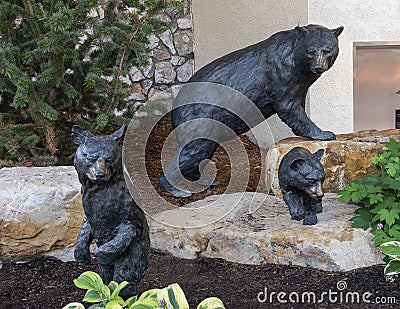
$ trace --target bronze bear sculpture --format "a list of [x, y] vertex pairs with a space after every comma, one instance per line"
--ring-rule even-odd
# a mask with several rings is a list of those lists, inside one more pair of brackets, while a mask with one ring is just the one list
[[[296, 135], [318, 140], [332, 140], [336, 138], [335, 133], [328, 131], [323, 131], [312, 122], [305, 112], [306, 95], [310, 86], [326, 71], [334, 64], [339, 52], [338, 37], [343, 32], [343, 27], [331, 29], [318, 25], [310, 25], [276, 33], [266, 40], [231, 53], [213, 61], [194, 74], [189, 83], [207, 82], [226, 86], [239, 92], [251, 100], [262, 114], [263, 118], [249, 124], [242, 120], [252, 116], [246, 115], [246, 108], [239, 107], [239, 112], [235, 113], [222, 107], [218, 102], [209, 102], [174, 106], [171, 112], [172, 124], [176, 132], [178, 147], [174, 157], [169, 163], [159, 178], [160, 184], [174, 196], [179, 197], [190, 197], [191, 192], [179, 186], [179, 182], [185, 178], [196, 181], [201, 178], [205, 162], [210, 159], [220, 143], [235, 136], [226, 137], [223, 133], [216, 133], [200, 121], [196, 122], [184, 129], [179, 130], [180, 126], [191, 120], [211, 119], [221, 123], [228, 127], [237, 135], [244, 133], [265, 119], [276, 113], [284, 123], [288, 125]], [[191, 135], [200, 137], [187, 141]], [[209, 184], [216, 185], [218, 181], [214, 180]], [[175, 101], [179, 101], [179, 93]]]
[[102, 278], [106, 284], [113, 280], [117, 282], [128, 281], [129, 283], [120, 293], [124, 296], [130, 296], [137, 295], [139, 282], [143, 277], [148, 266], [150, 247], [149, 232], [145, 215], [132, 198], [126, 186], [123, 173], [122, 156], [122, 148], [120, 142], [124, 132], [125, 125], [111, 135], [101, 136], [94, 136], [79, 126], [72, 126], [72, 138], [78, 148], [75, 154], [74, 163], [82, 188], [82, 202], [85, 214], [83, 225], [78, 235], [74, 253], [76, 261], [80, 264], [90, 264], [90, 254], [89, 247], [94, 238], [97, 246], [96, 255], [101, 271]]
[[324, 169], [320, 161], [324, 153], [323, 148], [313, 154], [305, 148], [300, 147], [296, 147], [291, 150], [282, 158], [278, 171], [278, 177], [281, 190], [285, 202], [289, 209], [292, 220], [303, 220], [303, 225], [314, 225], [318, 222], [316, 214], [322, 212], [322, 198], [324, 194], [322, 189], [322, 185], [325, 179]]

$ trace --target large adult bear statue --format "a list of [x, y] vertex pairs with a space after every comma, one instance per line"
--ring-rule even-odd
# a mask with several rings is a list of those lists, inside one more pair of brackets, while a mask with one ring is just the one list
[[[244, 133], [263, 120], [277, 113], [281, 120], [291, 128], [294, 134], [316, 140], [332, 140], [336, 138], [335, 133], [328, 131], [323, 131], [312, 122], [305, 112], [305, 102], [308, 89], [318, 78], [334, 64], [339, 52], [338, 37], [343, 30], [343, 26], [332, 30], [319, 25], [310, 25], [276, 33], [266, 40], [231, 53], [213, 61], [194, 74], [189, 83], [207, 82], [225, 86], [241, 93], [254, 103], [264, 118], [249, 125], [242, 120], [249, 116], [246, 109], [233, 112], [229, 110], [229, 103], [225, 103], [228, 108], [224, 108], [219, 104], [201, 103], [175, 106], [171, 113], [173, 127], [176, 131], [178, 149], [173, 159], [164, 170], [160, 178], [160, 184], [176, 197], [189, 197], [192, 193], [178, 185], [183, 178], [197, 181], [202, 177], [203, 163], [210, 159], [218, 146], [225, 139], [208, 128], [210, 135], [201, 127], [205, 124], [198, 120], [184, 129], [177, 129], [185, 122], [202, 119], [212, 119], [225, 125], [238, 135]], [[191, 136], [196, 131], [206, 132], [204, 136], [188, 141], [185, 135]], [[217, 180], [205, 182], [211, 185], [217, 185]]]

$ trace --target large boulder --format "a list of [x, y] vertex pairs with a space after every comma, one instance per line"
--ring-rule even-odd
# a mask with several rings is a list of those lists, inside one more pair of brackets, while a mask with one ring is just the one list
[[220, 258], [230, 261], [247, 264], [257, 264], [272, 263], [304, 266], [333, 271], [344, 271], [382, 263], [382, 254], [378, 253], [371, 240], [372, 234], [361, 229], [352, 228], [350, 219], [354, 214], [355, 206], [338, 202], [336, 194], [327, 194], [323, 201], [324, 209], [322, 213], [318, 215], [319, 222], [313, 226], [304, 226], [301, 221], [291, 220], [288, 210], [282, 199], [277, 197], [260, 193], [252, 193], [248, 192], [209, 197], [203, 200], [175, 209], [162, 212], [154, 216], [151, 220], [151, 242], [153, 248], [166, 252], [178, 257], [192, 259], [197, 257]]
[[0, 169], [0, 261], [11, 260], [18, 260], [32, 257], [36, 255], [49, 253], [54, 251], [73, 247], [84, 216], [82, 207], [80, 191], [81, 186], [74, 167], [21, 167]]
[[281, 196], [278, 178], [278, 171], [279, 165], [283, 156], [294, 147], [303, 147], [314, 153], [319, 149], [324, 149], [325, 153], [321, 161], [324, 167], [326, 179], [324, 185], [324, 191], [329, 192], [336, 193], [343, 189], [351, 180], [360, 179], [365, 175], [377, 171], [370, 159], [385, 149], [385, 144], [391, 139], [400, 140], [400, 130], [382, 130], [384, 131], [370, 130], [362, 131], [355, 133], [338, 135], [337, 140], [329, 141], [324, 141], [308, 140], [298, 137], [284, 139], [273, 145], [268, 151], [265, 162], [266, 174], [266, 183], [270, 193]]

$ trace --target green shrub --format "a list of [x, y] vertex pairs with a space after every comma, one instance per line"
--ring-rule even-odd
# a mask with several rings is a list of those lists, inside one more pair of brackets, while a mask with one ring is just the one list
[[[103, 284], [101, 277], [96, 272], [86, 271], [74, 280], [74, 284], [79, 288], [87, 290], [83, 300], [90, 303], [100, 303], [104, 305], [106, 309], [189, 309], [189, 305], [183, 292], [178, 284], [174, 284], [162, 289], [152, 289], [145, 292], [139, 297], [134, 296], [124, 301], [119, 295], [120, 291], [128, 284], [126, 281], [119, 283], [112, 281], [107, 285]], [[202, 301], [197, 307], [197, 309], [225, 309], [221, 300], [215, 297], [211, 297]], [[67, 305], [62, 309], [84, 309], [84, 306], [80, 303], [75, 302]], [[96, 307], [100, 309], [102, 307]]]
[[394, 140], [391, 140], [386, 146], [387, 150], [376, 156], [371, 159], [372, 163], [378, 167], [379, 172], [371, 175], [367, 175], [361, 180], [354, 180], [339, 193], [339, 200], [360, 206], [356, 211], [356, 215], [352, 219], [352, 223], [353, 227], [366, 229], [370, 228], [373, 235], [373, 241], [375, 246], [379, 246], [383, 243], [390, 241], [400, 240], [400, 220], [399, 216], [400, 210], [400, 143]]
[[[32, 1], [13, 0], [0, 2], [0, 164], [8, 166], [24, 164], [47, 165], [57, 163], [58, 157], [64, 165], [74, 150], [70, 137], [70, 128], [74, 124], [78, 124], [97, 133], [103, 133], [130, 121], [133, 111], [128, 106], [125, 98], [134, 91], [133, 86], [122, 82], [121, 77], [125, 77], [130, 66], [144, 66], [148, 60], [148, 35], [165, 30], [165, 24], [154, 17], [159, 11], [171, 5], [179, 5], [179, 0], [109, 0], [104, 6], [104, 19], [100, 20], [91, 13], [98, 8], [98, 0], [54, 0]], [[113, 112], [127, 109], [123, 117], [116, 117]]]

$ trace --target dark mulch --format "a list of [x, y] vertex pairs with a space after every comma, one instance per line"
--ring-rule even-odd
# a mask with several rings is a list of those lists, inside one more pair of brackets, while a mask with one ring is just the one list
[[[185, 260], [158, 253], [152, 253], [148, 272], [141, 284], [140, 292], [156, 287], [160, 288], [176, 282], [182, 286], [192, 309], [203, 299], [210, 296], [217, 296], [223, 300], [227, 308], [234, 309], [261, 308], [398, 308], [400, 303], [400, 279], [392, 283], [386, 282], [383, 272], [383, 266], [376, 266], [343, 273], [322, 271], [303, 267], [265, 264], [260, 266], [235, 264], [218, 259], [207, 259]], [[72, 280], [84, 271], [89, 270], [99, 271], [94, 259], [91, 266], [82, 267], [73, 262], [66, 263], [48, 260], [36, 260], [26, 263], [6, 263], [0, 271], [0, 309], [25, 308], [58, 309], [72, 301], [80, 301], [85, 293], [74, 286]], [[248, 191], [265, 191], [264, 177], [261, 173], [261, 163], [265, 154], [261, 151], [244, 136], [219, 148], [213, 158], [217, 169], [217, 177], [220, 182], [220, 186], [206, 190], [187, 199], [176, 199], [169, 196], [158, 184], [157, 179], [161, 171], [160, 154], [164, 139], [171, 130], [168, 119], [164, 119], [155, 128], [147, 144], [146, 167], [151, 182], [159, 194], [169, 201], [179, 206], [215, 194], [227, 193], [227, 186], [231, 180], [231, 170], [247, 168], [247, 162], [243, 162], [243, 155], [237, 152], [237, 143], [241, 143], [245, 146], [250, 167], [250, 176], [246, 189]], [[133, 148], [143, 142], [142, 136], [135, 134], [126, 140], [126, 145]], [[323, 298], [322, 303], [307, 303], [308, 297], [301, 302], [303, 292], [315, 293], [317, 301]], [[361, 298], [358, 304], [352, 304], [348, 292], [357, 293]], [[131, 158], [128, 156], [126, 162], [128, 170], [133, 169], [138, 157]], [[340, 294], [336, 288], [339, 281], [345, 281], [348, 287]], [[376, 304], [376, 300], [391, 302], [390, 296], [397, 299], [397, 304]], [[293, 303], [288, 300], [291, 292], [293, 301], [298, 294], [300, 298], [300, 303]], [[257, 295], [263, 300], [266, 288], [268, 297], [264, 303], [257, 301]], [[277, 297], [279, 292], [285, 292], [280, 297], [289, 303], [280, 303]], [[363, 293], [371, 303], [365, 303], [362, 299]], [[228, 192], [236, 190], [234, 185]], [[268, 300], [272, 296], [272, 303]]]
[[[387, 282], [383, 275], [383, 266], [378, 266], [361, 269], [343, 273], [322, 271], [303, 267], [276, 265], [271, 264], [260, 266], [237, 264], [218, 259], [207, 259], [185, 260], [158, 253], [152, 253], [148, 272], [141, 284], [140, 293], [150, 288], [163, 287], [176, 282], [182, 287], [192, 308], [196, 308], [197, 304], [204, 298], [212, 296], [220, 297], [224, 302], [227, 308], [235, 309], [256, 308], [397, 308], [400, 300], [400, 279], [392, 283]], [[31, 309], [35, 308], [58, 309], [72, 301], [80, 301], [84, 295], [84, 291], [74, 287], [72, 280], [84, 271], [89, 270], [99, 271], [96, 262], [89, 266], [82, 267], [73, 262], [64, 263], [59, 261], [49, 260], [36, 260], [27, 263], [19, 264], [5, 264], [0, 271], [0, 308]], [[301, 298], [302, 292], [314, 292], [318, 302], [323, 292], [329, 293], [330, 289], [333, 293], [329, 302], [329, 294], [325, 294], [323, 303], [315, 304], [307, 303], [308, 298], [302, 303], [289, 303], [283, 304], [277, 301], [277, 294], [271, 293], [286, 292], [285, 300], [289, 300], [289, 293], [297, 293]], [[372, 293], [367, 299], [374, 303], [377, 298], [389, 300], [388, 296], [397, 298], [397, 304], [375, 304], [362, 302], [363, 293]], [[345, 301], [347, 292], [358, 292], [361, 298], [359, 304], [354, 304]], [[265, 303], [258, 302], [257, 295], [266, 289], [269, 296], [273, 296], [271, 304], [268, 299]], [[340, 302], [340, 293], [336, 294], [338, 281], [345, 281], [348, 288], [342, 291], [343, 302]], [[265, 294], [259, 296], [262, 300]]]

